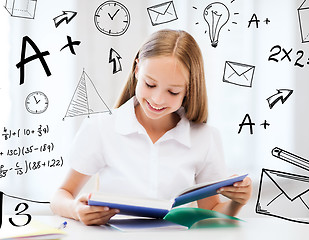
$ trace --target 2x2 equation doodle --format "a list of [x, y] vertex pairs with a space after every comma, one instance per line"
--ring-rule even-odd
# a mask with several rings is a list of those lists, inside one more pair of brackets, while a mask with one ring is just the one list
[[[280, 61], [281, 62], [286, 60], [289, 62], [294, 63], [294, 66], [302, 68], [306, 66], [307, 64], [309, 67], [309, 58], [306, 58], [308, 59], [304, 61], [305, 57], [305, 53], [303, 50], [299, 50], [295, 53], [294, 54], [293, 48], [289, 48], [289, 50], [287, 50], [283, 47], [279, 45], [275, 45], [270, 49], [270, 53], [271, 53], [268, 59], [268, 61], [273, 61], [277, 63]], [[293, 59], [293, 58], [295, 54], [295, 59]]]
[[7, 176], [8, 172], [15, 171], [16, 171], [16, 175], [21, 175], [29, 173], [31, 171], [37, 170], [45, 168], [50, 168], [63, 167], [63, 163], [64, 161], [62, 156], [59, 157], [61, 158], [43, 161], [39, 160], [40, 161], [30, 161], [26, 160], [23, 162], [23, 166], [22, 168], [21, 162], [16, 162], [15, 166], [6, 168], [6, 166], [4, 165], [0, 165], [0, 178], [3, 178]]

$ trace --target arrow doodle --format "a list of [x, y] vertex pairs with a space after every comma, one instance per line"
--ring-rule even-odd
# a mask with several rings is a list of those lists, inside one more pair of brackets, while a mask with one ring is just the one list
[[69, 11], [63, 11], [63, 14], [62, 14], [58, 16], [53, 19], [54, 21], [55, 26], [56, 28], [64, 21], [66, 21], [67, 25], [77, 14], [77, 12]]
[[110, 50], [109, 59], [109, 63], [113, 62], [113, 74], [118, 73], [116, 72], [122, 71], [122, 67], [120, 61], [121, 57], [122, 58], [112, 47]]
[[290, 96], [293, 92], [293, 90], [287, 89], [279, 89], [276, 91], [278, 91], [277, 93], [273, 95], [268, 98], [267, 99], [270, 109], [272, 109], [275, 104], [276, 104], [280, 99], [283, 105], [284, 103]]

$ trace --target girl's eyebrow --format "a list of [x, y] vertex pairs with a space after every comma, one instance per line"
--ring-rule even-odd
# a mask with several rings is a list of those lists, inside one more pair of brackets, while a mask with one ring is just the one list
[[[174, 85], [169, 85], [169, 87], [180, 87], [178, 88], [182, 87], [181, 88], [185, 87], [185, 85], [179, 84], [172, 84]], [[156, 80], [152, 77], [150, 75], [146, 75], [146, 77], [155, 82], [156, 84], [157, 82], [157, 80]]]

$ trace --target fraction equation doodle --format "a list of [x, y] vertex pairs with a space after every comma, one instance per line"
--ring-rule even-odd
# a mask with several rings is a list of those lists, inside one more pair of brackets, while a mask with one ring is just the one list
[[46, 126], [38, 125], [40, 126], [36, 129], [26, 129], [28, 128], [22, 129], [20, 128], [16, 130], [10, 130], [5, 127], [4, 127], [2, 135], [3, 136], [5, 140], [7, 140], [13, 137], [18, 137], [18, 138], [23, 136], [27, 136], [36, 134], [40, 137], [49, 132], [49, 127], [47, 124]]
[[27, 173], [31, 171], [37, 170], [45, 168], [49, 168], [62, 167], [63, 165], [63, 158], [62, 156], [58, 159], [54, 159], [43, 161], [29, 161], [25, 160], [22, 168], [22, 164], [20, 162], [16, 162], [15, 167], [5, 168], [5, 166], [4, 165], [0, 165], [0, 178], [6, 177], [8, 172], [13, 171], [15, 171], [16, 175], [22, 175]]

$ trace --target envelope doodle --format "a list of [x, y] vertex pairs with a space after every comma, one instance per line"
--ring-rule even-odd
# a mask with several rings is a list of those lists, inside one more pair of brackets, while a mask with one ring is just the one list
[[[308, 217], [309, 211], [309, 177], [295, 174], [266, 169], [262, 169], [262, 171], [258, 196], [256, 207], [256, 213], [261, 214], [267, 215], [280, 218], [291, 221], [301, 223], [305, 223], [309, 224], [309, 219], [296, 217], [294, 213], [295, 211], [305, 213]], [[266, 192], [264, 185], [268, 184]]]
[[178, 19], [173, 2], [171, 1], [163, 3], [154, 6], [148, 7], [147, 10], [148, 13], [152, 24], [153, 26], [169, 22], [173, 21]]
[[302, 42], [303, 43], [309, 42], [309, 21], [307, 20], [309, 16], [309, 1], [307, 0], [305, 0], [297, 10], [298, 10], [298, 14], [300, 27]]
[[255, 69], [255, 66], [228, 61], [226, 61], [225, 66], [223, 80], [223, 82], [225, 82], [241, 86], [248, 87], [252, 87], [252, 83]]

